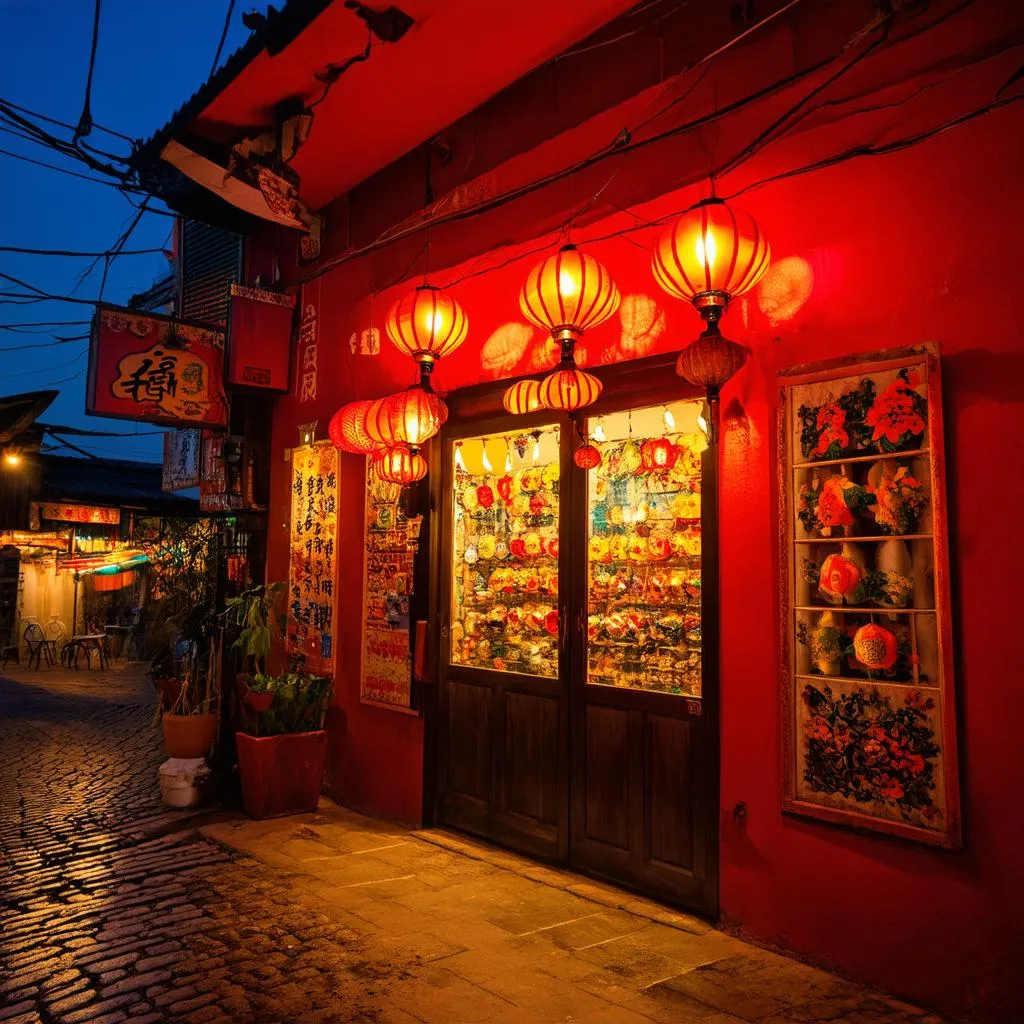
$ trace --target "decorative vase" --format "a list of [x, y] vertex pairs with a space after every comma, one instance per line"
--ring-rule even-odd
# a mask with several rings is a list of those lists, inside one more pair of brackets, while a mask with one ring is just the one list
[[816, 628], [811, 632], [811, 648], [815, 666], [823, 676], [839, 676], [843, 652], [839, 639], [842, 629], [842, 620], [829, 610], [820, 615]]
[[905, 542], [896, 538], [888, 538], [877, 545], [875, 560], [875, 570], [884, 577], [881, 595], [876, 602], [883, 607], [903, 608], [910, 604], [914, 591], [913, 569], [910, 553]]

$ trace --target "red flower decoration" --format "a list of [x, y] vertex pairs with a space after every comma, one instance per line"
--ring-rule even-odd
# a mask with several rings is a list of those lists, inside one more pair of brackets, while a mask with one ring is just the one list
[[898, 653], [896, 637], [889, 631], [873, 623], [869, 623], [856, 631], [853, 641], [854, 651], [859, 662], [868, 670], [888, 671], [895, 665]]
[[554, 609], [547, 613], [545, 621], [545, 629], [550, 635], [555, 636], [558, 634], [559, 627], [558, 616], [558, 611]]
[[547, 554], [552, 558], [558, 558], [559, 542], [557, 538], [552, 538], [546, 542]]
[[522, 559], [526, 557], [526, 549], [524, 540], [521, 538], [513, 538], [509, 544], [509, 550], [512, 555], [518, 559]]
[[477, 489], [477, 497], [480, 508], [487, 509], [492, 507], [494, 503], [494, 493], [490, 485], [480, 485]]
[[512, 497], [512, 479], [509, 475], [505, 475], [497, 480], [496, 486], [499, 497], [503, 503], [507, 505], [511, 503]]

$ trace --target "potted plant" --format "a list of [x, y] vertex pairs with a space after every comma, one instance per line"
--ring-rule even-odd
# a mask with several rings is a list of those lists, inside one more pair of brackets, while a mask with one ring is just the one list
[[331, 695], [331, 681], [299, 670], [270, 675], [265, 668], [275, 641], [283, 641], [285, 622], [275, 605], [286, 584], [275, 583], [254, 587], [227, 603], [226, 618], [228, 633], [235, 637], [233, 647], [241, 652], [245, 666], [253, 671], [238, 675], [235, 686], [241, 705], [241, 728], [235, 733], [244, 808], [251, 818], [263, 818], [316, 810], [326, 761], [327, 737], [322, 724]]

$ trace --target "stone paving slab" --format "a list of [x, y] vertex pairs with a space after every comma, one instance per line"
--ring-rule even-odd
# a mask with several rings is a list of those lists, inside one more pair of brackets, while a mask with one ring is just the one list
[[0, 681], [0, 1020], [39, 1024], [155, 1024], [162, 1021], [322, 1024], [569, 1024], [941, 1024], [936, 1017], [725, 935], [697, 919], [616, 889], [445, 833], [410, 831], [323, 803], [319, 814], [262, 822], [204, 819], [167, 812], [159, 803], [156, 767], [164, 759], [159, 732], [152, 727], [153, 692], [136, 666], [107, 672], [22, 671]]

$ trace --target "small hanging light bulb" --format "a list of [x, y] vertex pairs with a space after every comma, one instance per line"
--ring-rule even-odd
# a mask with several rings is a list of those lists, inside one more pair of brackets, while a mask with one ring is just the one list
[[538, 431], [533, 434], [534, 440], [534, 444], [531, 457], [535, 466], [541, 457], [540, 432]]
[[591, 440], [601, 443], [607, 441], [603, 426], [603, 419], [599, 417], [597, 424], [591, 434]]
[[673, 414], [667, 405], [664, 408], [663, 418], [666, 430], [672, 433], [676, 428], [676, 422]]
[[505, 438], [506, 448], [506, 453], [504, 465], [505, 474], [511, 473], [512, 467], [511, 448], [508, 437]]
[[493, 472], [493, 467], [487, 454], [486, 441], [482, 441], [482, 462], [485, 472], [489, 473]]
[[458, 441], [455, 446], [454, 461], [455, 467], [462, 472], [466, 472], [466, 468], [462, 454], [462, 441]]

